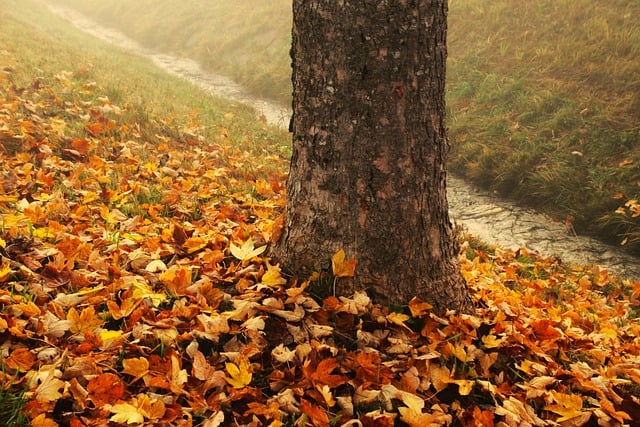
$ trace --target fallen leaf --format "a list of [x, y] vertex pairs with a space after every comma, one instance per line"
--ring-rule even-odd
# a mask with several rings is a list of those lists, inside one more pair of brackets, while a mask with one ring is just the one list
[[355, 275], [356, 263], [356, 259], [345, 259], [346, 255], [343, 249], [341, 249], [333, 255], [331, 259], [332, 261], [332, 270], [335, 277], [352, 277]]
[[239, 247], [232, 243], [230, 245], [230, 251], [233, 256], [241, 261], [248, 261], [258, 256], [264, 252], [268, 246], [264, 245], [254, 249], [254, 244], [253, 239], [249, 238]]
[[243, 388], [247, 386], [251, 383], [252, 379], [252, 375], [251, 368], [249, 361], [245, 358], [241, 358], [238, 364], [231, 362], [225, 363], [225, 368], [228, 374], [229, 375], [225, 378], [227, 382], [235, 388], [239, 389]]

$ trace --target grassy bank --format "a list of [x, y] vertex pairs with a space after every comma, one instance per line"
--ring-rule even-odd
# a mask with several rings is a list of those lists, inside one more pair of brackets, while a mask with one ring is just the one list
[[[541, 0], [536, 2], [513, 1], [451, 0], [450, 5], [448, 83], [449, 126], [453, 148], [450, 165], [452, 171], [479, 185], [550, 214], [573, 225], [578, 232], [596, 234], [608, 241], [626, 244], [629, 249], [640, 249], [640, 185], [640, 2], [632, 0], [615, 0], [610, 2]], [[195, 58], [214, 70], [229, 74], [256, 92], [288, 103], [290, 70], [288, 54], [290, 19], [290, 2], [286, 0], [270, 2], [248, 1], [229, 6], [222, 2], [199, 4], [144, 0], [136, 2], [121, 0], [55, 0], [62, 4], [70, 5], [155, 47]]]
[[[2, 76], [18, 88], [46, 85], [68, 85], [69, 96], [87, 93], [82, 102], [93, 102], [97, 99], [120, 106], [119, 114], [124, 121], [137, 128], [138, 136], [156, 144], [166, 143], [169, 137], [180, 143], [194, 143], [189, 139], [195, 138], [207, 144], [223, 143], [232, 150], [258, 156], [265, 153], [278, 155], [284, 162], [277, 165], [282, 168], [290, 154], [288, 133], [266, 126], [256, 118], [255, 112], [246, 105], [211, 96], [190, 83], [171, 76], [159, 69], [149, 60], [116, 47], [106, 44], [69, 27], [67, 22], [51, 15], [39, 2], [22, 2], [10, 0], [4, 3], [0, 16], [3, 20], [2, 45], [4, 61], [19, 61], [18, 65], [9, 65], [9, 71]], [[69, 138], [82, 137], [87, 133], [84, 127], [71, 124], [71, 128], [65, 128]], [[85, 89], [79, 91], [75, 85], [84, 85]], [[23, 37], [27, 31], [32, 37]]]
[[249, 0], [238, 2], [215, 1], [211, 2], [199, 1], [177, 2], [169, 0], [142, 0], [133, 2], [125, 0], [101, 1], [62, 0], [55, 3], [71, 6], [102, 23], [121, 29], [124, 33], [150, 47], [177, 55], [181, 55], [197, 60], [207, 69], [231, 76], [253, 93], [273, 99], [287, 106], [290, 102], [290, 61], [289, 57], [291, 20], [290, 1], [284, 0], [263, 1], [259, 0]]
[[449, 81], [448, 87], [451, 139], [455, 142], [450, 168], [472, 181], [573, 223], [576, 230], [598, 233], [612, 241], [625, 239], [630, 246], [637, 245], [640, 234], [640, 224], [629, 209], [616, 210], [626, 202], [639, 197], [640, 167], [640, 5], [635, 1], [592, 2], [588, 1], [486, 2], [471, 0], [451, 1]]

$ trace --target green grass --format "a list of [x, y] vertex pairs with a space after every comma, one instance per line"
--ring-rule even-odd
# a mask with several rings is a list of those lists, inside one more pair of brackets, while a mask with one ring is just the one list
[[23, 413], [23, 409], [27, 402], [22, 392], [18, 392], [14, 391], [10, 388], [6, 389], [0, 383], [0, 425], [7, 427], [24, 427], [29, 426], [29, 418]]
[[[543, 0], [517, 3], [507, 0], [450, 0], [447, 102], [452, 149], [449, 166], [451, 171], [481, 186], [570, 222], [578, 232], [595, 234], [611, 242], [626, 241], [628, 249], [640, 251], [640, 220], [630, 208], [617, 209], [629, 201], [640, 199], [640, 3], [636, 0], [613, 0], [609, 2], [594, 2], [587, 0]], [[226, 2], [172, 2], [168, 0], [55, 0], [60, 4], [72, 5], [101, 21], [114, 26], [154, 47], [194, 58], [212, 70], [230, 75], [255, 92], [285, 103], [290, 101], [290, 60], [288, 53], [290, 40], [291, 0]]]

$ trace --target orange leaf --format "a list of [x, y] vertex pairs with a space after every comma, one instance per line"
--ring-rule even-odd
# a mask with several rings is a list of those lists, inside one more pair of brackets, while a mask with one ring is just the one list
[[356, 357], [356, 361], [358, 365], [356, 372], [356, 378], [366, 383], [362, 386], [364, 387], [368, 384], [386, 384], [390, 383], [393, 376], [389, 368], [381, 363], [381, 358], [377, 353], [373, 352], [366, 353], [360, 352]]
[[120, 378], [113, 374], [107, 373], [103, 373], [90, 380], [87, 386], [87, 390], [89, 394], [89, 399], [98, 407], [108, 403], [113, 404], [121, 400], [125, 393], [125, 388]]
[[32, 367], [35, 362], [35, 356], [26, 348], [18, 348], [11, 353], [9, 357], [5, 360], [6, 364], [9, 368], [25, 372], [29, 371]]
[[30, 425], [33, 427], [58, 427], [59, 425], [58, 423], [51, 419], [47, 418], [45, 414], [41, 414], [37, 416], [32, 420]]
[[433, 306], [428, 303], [423, 301], [417, 297], [413, 297], [409, 303], [409, 307], [412, 317], [416, 317], [415, 318], [427, 316], [433, 307]]
[[317, 384], [325, 384], [332, 388], [335, 388], [347, 382], [347, 378], [341, 375], [332, 374], [330, 373], [340, 365], [335, 358], [327, 358], [329, 359], [324, 359], [319, 362], [315, 369], [313, 369], [309, 360], [304, 364], [303, 369], [304, 374], [313, 382]]
[[492, 412], [486, 410], [482, 410], [477, 406], [475, 406], [473, 412], [473, 422], [466, 425], [470, 426], [480, 427], [494, 427], [494, 416]]
[[333, 273], [335, 277], [353, 277], [355, 273], [356, 263], [356, 259], [351, 259], [345, 260], [345, 253], [343, 249], [341, 249], [332, 256], [332, 267]]
[[533, 330], [534, 334], [538, 339], [543, 340], [553, 340], [558, 338], [562, 336], [561, 332], [553, 326], [555, 322], [553, 322], [547, 319], [543, 319], [532, 322], [530, 326]]
[[89, 151], [90, 147], [89, 142], [87, 139], [74, 139], [71, 144], [74, 150], [75, 150], [82, 155], [86, 155]]
[[323, 427], [329, 427], [329, 419], [327, 414], [319, 407], [312, 404], [308, 401], [302, 397], [300, 406], [300, 410], [310, 418], [314, 426]]

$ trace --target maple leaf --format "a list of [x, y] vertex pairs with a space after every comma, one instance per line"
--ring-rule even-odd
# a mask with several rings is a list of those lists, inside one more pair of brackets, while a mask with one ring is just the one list
[[21, 371], [26, 372], [30, 370], [33, 366], [36, 360], [34, 354], [26, 348], [19, 348], [10, 353], [8, 358], [5, 359], [6, 366], [12, 369]]
[[334, 389], [347, 382], [347, 377], [340, 375], [330, 373], [340, 366], [338, 362], [335, 358], [328, 358], [320, 361], [314, 368], [310, 360], [307, 360], [303, 366], [303, 372], [307, 378], [308, 378], [315, 384], [326, 385]]
[[113, 405], [108, 410], [114, 414], [109, 420], [117, 423], [128, 424], [142, 424], [144, 421], [144, 417], [139, 411], [136, 407], [128, 403], [121, 403]]
[[141, 378], [145, 375], [149, 373], [149, 361], [145, 358], [142, 357], [138, 358], [123, 359], [122, 363], [124, 368], [122, 372], [129, 375], [133, 376], [135, 378], [131, 381], [134, 382]]
[[310, 418], [314, 426], [321, 427], [325, 427], [329, 426], [329, 419], [327, 413], [319, 407], [314, 405], [307, 400], [302, 397], [300, 405], [300, 411]]
[[85, 331], [92, 332], [97, 328], [104, 324], [104, 320], [100, 319], [96, 314], [93, 306], [88, 306], [79, 313], [77, 311], [74, 307], [70, 308], [67, 314], [67, 320], [71, 322], [70, 331], [74, 333], [81, 333]]
[[582, 406], [583, 408], [583, 401], [580, 396], [573, 394], [567, 394], [554, 391], [556, 390], [551, 390], [550, 392], [552, 400], [557, 403], [546, 405], [544, 409], [562, 416], [555, 421], [558, 422], [562, 422], [583, 415]]
[[277, 346], [271, 350], [271, 355], [277, 362], [282, 363], [286, 363], [294, 361], [296, 357], [295, 351], [291, 350], [286, 347], [282, 343]]
[[91, 379], [87, 385], [88, 397], [97, 407], [101, 406], [105, 404], [119, 401], [125, 395], [125, 388], [121, 379], [116, 375], [109, 373], [103, 373]]
[[192, 254], [201, 250], [205, 248], [209, 244], [209, 240], [206, 236], [199, 237], [190, 237], [181, 245], [186, 249], [188, 254]]
[[196, 378], [202, 381], [205, 381], [210, 378], [217, 372], [215, 368], [209, 364], [204, 355], [200, 350], [196, 350], [192, 357], [193, 357], [192, 370], [192, 375]]
[[167, 288], [171, 294], [178, 296], [179, 295], [184, 295], [188, 293], [187, 289], [192, 283], [192, 279], [193, 275], [191, 267], [174, 265], [160, 274], [159, 279]]
[[132, 403], [145, 418], [151, 420], [155, 420], [159, 419], [163, 417], [166, 411], [166, 407], [162, 400], [155, 398], [151, 398], [145, 394], [138, 395], [140, 396], [132, 398]]
[[286, 280], [281, 276], [281, 271], [278, 265], [273, 266], [267, 263], [267, 270], [261, 279], [261, 283], [268, 286], [273, 287], [286, 284]]
[[358, 366], [356, 372], [356, 378], [364, 382], [363, 387], [367, 386], [369, 384], [388, 384], [393, 376], [390, 370], [387, 366], [383, 365], [379, 354], [375, 352], [359, 352], [356, 357], [356, 362]]
[[408, 331], [411, 332], [411, 328], [404, 323], [412, 318], [411, 317], [403, 313], [393, 312], [389, 314], [386, 317], [390, 322], [394, 324], [402, 327]]
[[233, 256], [243, 262], [248, 261], [258, 256], [264, 252], [268, 246], [264, 245], [254, 249], [254, 244], [253, 239], [250, 238], [246, 241], [239, 247], [232, 243], [230, 245], [230, 251]]
[[343, 249], [341, 249], [333, 255], [331, 259], [332, 261], [332, 270], [335, 277], [352, 277], [355, 275], [356, 263], [356, 259], [351, 259], [345, 260], [346, 255]]
[[409, 307], [412, 317], [417, 318], [426, 316], [429, 314], [433, 307], [431, 304], [427, 303], [416, 297], [413, 297], [409, 303]]
[[216, 411], [201, 425], [204, 427], [218, 427], [224, 423], [225, 416], [223, 411]]
[[231, 362], [225, 363], [225, 368], [228, 374], [225, 378], [228, 383], [235, 388], [238, 389], [244, 388], [250, 384], [252, 380], [252, 376], [251, 367], [249, 361], [245, 357], [241, 357], [238, 364]]
[[504, 416], [506, 424], [510, 426], [532, 425], [541, 427], [547, 425], [547, 423], [536, 415], [534, 409], [529, 405], [518, 400], [513, 396], [511, 396], [501, 404], [497, 406], [494, 412], [497, 415]]
[[35, 391], [35, 397], [38, 402], [53, 402], [58, 400], [63, 396], [63, 392], [66, 387], [66, 383], [56, 377], [57, 373], [52, 367], [48, 367], [38, 372], [38, 376], [41, 381]]

